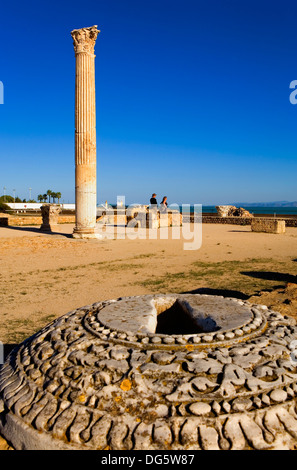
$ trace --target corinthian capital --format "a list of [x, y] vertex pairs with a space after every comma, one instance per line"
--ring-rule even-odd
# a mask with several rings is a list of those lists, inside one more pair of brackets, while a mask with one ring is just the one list
[[96, 25], [91, 27], [74, 30], [71, 33], [73, 40], [75, 54], [82, 53], [94, 54], [94, 48], [97, 37], [100, 31], [98, 30]]

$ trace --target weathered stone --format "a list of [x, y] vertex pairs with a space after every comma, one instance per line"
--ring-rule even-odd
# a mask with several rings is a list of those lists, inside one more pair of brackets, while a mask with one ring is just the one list
[[217, 212], [220, 217], [228, 217], [230, 214], [232, 210], [237, 208], [235, 206], [227, 205], [219, 205], [221, 206], [216, 206], [216, 208]]
[[51, 232], [53, 229], [58, 223], [58, 218], [61, 211], [61, 207], [60, 205], [50, 204], [44, 204], [41, 206], [42, 220], [42, 224], [40, 228], [41, 231], [46, 231]]
[[[76, 310], [54, 321], [12, 351], [0, 370], [0, 432], [15, 449], [155, 450], [206, 449], [293, 449], [297, 444], [297, 361], [291, 358], [292, 346], [297, 339], [297, 327], [295, 321], [263, 307], [234, 299], [203, 295], [185, 294], [157, 294], [99, 302]], [[158, 332], [159, 319], [166, 314], [178, 316], [180, 332], [170, 334]], [[191, 318], [189, 326], [195, 328], [199, 319], [200, 332], [183, 332], [185, 320]], [[204, 332], [210, 325], [214, 331]], [[212, 320], [201, 323], [201, 319]]]
[[251, 225], [251, 230], [254, 232], [264, 232], [269, 233], [280, 234], [285, 233], [285, 229], [286, 225], [285, 220], [256, 217], [252, 220]]
[[253, 217], [253, 216], [250, 212], [243, 208], [237, 208], [236, 206], [228, 205], [223, 205], [221, 206], [216, 206], [216, 209], [219, 217], [239, 217], [244, 218], [248, 217], [249, 218]]
[[230, 215], [234, 217], [243, 217], [241, 218], [249, 217], [253, 217], [253, 216], [250, 212], [243, 208], [239, 207], [232, 210]]
[[280, 389], [276, 389], [271, 392], [270, 397], [273, 401], [278, 402], [284, 402], [287, 398], [287, 394], [285, 390]]
[[198, 402], [198, 403], [191, 404], [189, 408], [191, 412], [195, 415], [200, 416], [209, 414], [211, 411], [211, 406], [207, 403], [202, 402]]
[[76, 211], [76, 223], [73, 235], [74, 238], [97, 238], [95, 231], [96, 225], [96, 208], [97, 200], [96, 196], [97, 192], [96, 183], [96, 123], [95, 100], [95, 78], [94, 49], [97, 36], [99, 32], [96, 25], [88, 28], [82, 28], [71, 32], [74, 46], [76, 61], [75, 104], [75, 189]]

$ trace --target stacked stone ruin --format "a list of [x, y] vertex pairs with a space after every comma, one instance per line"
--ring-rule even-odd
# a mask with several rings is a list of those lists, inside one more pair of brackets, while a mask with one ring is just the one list
[[250, 212], [245, 209], [241, 207], [237, 208], [236, 206], [230, 205], [219, 205], [221, 206], [216, 206], [216, 209], [219, 217], [239, 217], [243, 218], [248, 217], [246, 218], [251, 218], [254, 216]]

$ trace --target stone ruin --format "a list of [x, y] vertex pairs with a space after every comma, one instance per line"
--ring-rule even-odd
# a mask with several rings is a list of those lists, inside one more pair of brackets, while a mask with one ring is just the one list
[[14, 349], [7, 358], [0, 372], [0, 432], [15, 449], [156, 450], [199, 450], [295, 449], [297, 444], [297, 360], [294, 352], [297, 341], [297, 327], [295, 321], [261, 305], [252, 304], [237, 299], [195, 294], [160, 294], [121, 298], [100, 302], [74, 310], [55, 320]]
[[244, 218], [245, 217], [252, 218], [253, 214], [243, 208], [230, 205], [222, 205], [220, 206], [216, 206], [216, 209], [219, 217], [240, 217]]
[[259, 218], [254, 218], [251, 223], [251, 230], [254, 232], [261, 232], [268, 233], [281, 234], [286, 232], [286, 224], [285, 220], [278, 219], [274, 218], [267, 218], [257, 217]]
[[42, 224], [40, 228], [41, 231], [50, 232], [51, 232], [54, 227], [58, 224], [58, 218], [61, 211], [61, 207], [60, 205], [52, 204], [43, 204], [41, 207], [42, 220]]
[[182, 215], [179, 210], [170, 209], [170, 208], [162, 211], [158, 208], [153, 208], [150, 206], [145, 206], [141, 205], [130, 208], [128, 208], [127, 213], [127, 225], [133, 221], [140, 227], [145, 228], [158, 228], [170, 226], [182, 226]]
[[120, 209], [122, 208], [109, 208], [101, 211], [100, 217], [98, 217], [97, 222], [101, 225], [121, 225], [133, 227], [157, 229], [162, 227], [177, 226], [181, 226], [183, 221], [183, 217], [179, 210], [169, 209], [165, 211], [161, 211], [158, 209], [153, 209], [149, 206], [145, 205], [134, 205], [136, 206]]

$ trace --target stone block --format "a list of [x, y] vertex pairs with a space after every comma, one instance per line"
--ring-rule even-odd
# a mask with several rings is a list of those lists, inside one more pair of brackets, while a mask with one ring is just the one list
[[257, 217], [259, 218], [254, 218], [251, 223], [251, 230], [254, 232], [261, 232], [278, 234], [285, 233], [285, 225], [286, 225], [284, 220], [276, 219], [263, 218]]
[[183, 217], [181, 213], [178, 211], [177, 210], [173, 210], [172, 212], [171, 210], [171, 225], [174, 226], [181, 226], [183, 221]]
[[9, 224], [8, 217], [0, 217], [0, 226], [8, 226]]
[[158, 229], [160, 226], [160, 215], [157, 209], [149, 209], [147, 213], [146, 214], [146, 227], [152, 229]]
[[60, 205], [49, 204], [45, 204], [41, 206], [42, 220], [42, 224], [40, 228], [41, 231], [46, 231], [51, 232], [53, 227], [53, 226], [58, 224], [58, 218], [60, 211], [61, 213], [61, 209]]

